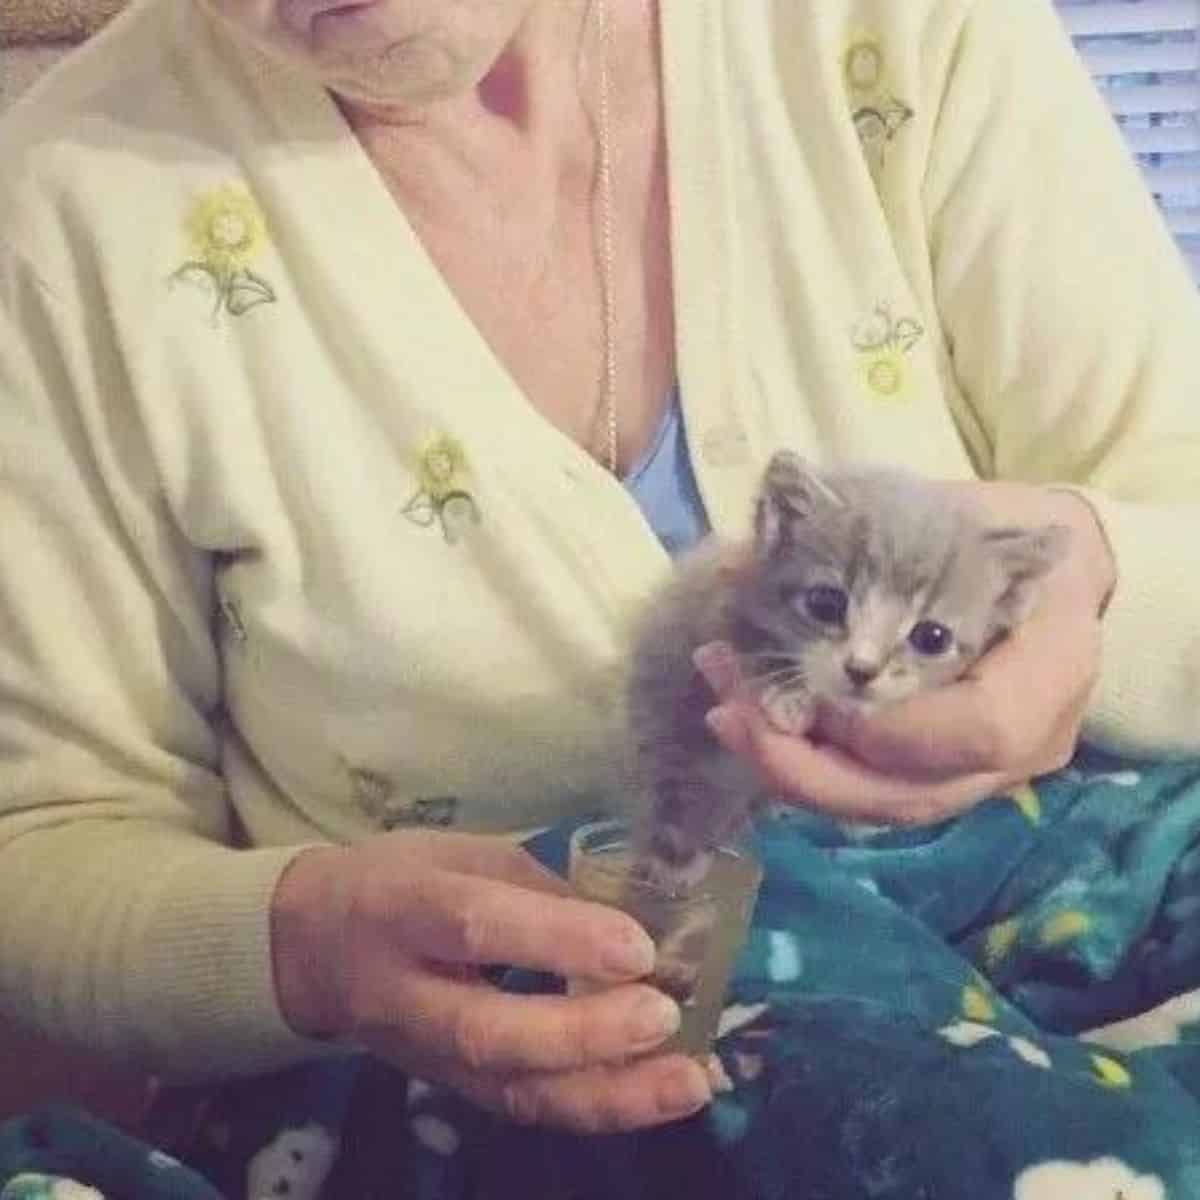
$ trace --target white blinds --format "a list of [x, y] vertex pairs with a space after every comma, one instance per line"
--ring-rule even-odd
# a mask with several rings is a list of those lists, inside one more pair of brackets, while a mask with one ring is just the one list
[[1094, 78], [1107, 98], [1142, 167], [1148, 183], [1191, 264], [1194, 273], [1200, 280], [1200, 0], [1056, 0], [1061, 14]]

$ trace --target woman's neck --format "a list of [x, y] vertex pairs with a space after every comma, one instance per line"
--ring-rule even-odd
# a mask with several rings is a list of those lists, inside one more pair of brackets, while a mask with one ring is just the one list
[[387, 128], [402, 130], [421, 128], [443, 137], [445, 132], [500, 125], [519, 135], [530, 135], [563, 119], [565, 96], [577, 93], [581, 69], [586, 68], [588, 58], [598, 50], [594, 9], [596, 3], [619, 4], [617, 0], [537, 0], [483, 77], [457, 94], [426, 103], [410, 105], [379, 103], [340, 96], [339, 103], [356, 130]]
[[[656, 89], [657, 43], [654, 0], [538, 0], [482, 79], [459, 95], [418, 107], [385, 106], [339, 98], [341, 110], [377, 166], [409, 204], [436, 206], [451, 185], [456, 193], [473, 184], [490, 191], [497, 180], [512, 180], [524, 197], [556, 195], [576, 177], [590, 187], [595, 165], [597, 112], [602, 53], [607, 55], [614, 123], [619, 123], [622, 108], [644, 107], [647, 85]], [[599, 3], [605, 4], [606, 35], [600, 25]]]

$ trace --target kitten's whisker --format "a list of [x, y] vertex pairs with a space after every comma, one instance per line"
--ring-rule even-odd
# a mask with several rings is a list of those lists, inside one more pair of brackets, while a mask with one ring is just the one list
[[759, 686], [770, 684], [785, 687], [790, 684], [804, 684], [806, 680], [806, 674], [802, 668], [794, 667], [789, 667], [773, 671], [747, 676], [745, 682], [752, 685]]
[[789, 666], [771, 670], [746, 674], [742, 677], [744, 682], [751, 683], [780, 680], [795, 678], [803, 679], [807, 677], [808, 671], [803, 666]]
[[780, 649], [770, 650], [738, 652], [737, 657], [742, 663], [757, 659], [790, 662], [798, 662], [802, 660], [800, 654]]

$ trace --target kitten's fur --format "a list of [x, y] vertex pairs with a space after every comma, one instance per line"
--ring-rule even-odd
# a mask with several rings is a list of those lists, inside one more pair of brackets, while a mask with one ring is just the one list
[[[744, 677], [755, 682], [769, 716], [784, 729], [801, 730], [819, 699], [868, 709], [956, 679], [1030, 613], [1040, 579], [1065, 552], [1068, 531], [1060, 525], [1028, 529], [989, 529], [929, 482], [895, 470], [864, 468], [817, 472], [795, 455], [781, 450], [766, 468], [756, 505], [753, 540], [747, 545], [722, 545], [711, 539], [682, 561], [673, 580], [651, 604], [635, 642], [630, 693], [631, 739], [637, 803], [635, 849], [642, 873], [674, 891], [693, 885], [706, 871], [711, 849], [736, 837], [764, 798], [750, 767], [723, 750], [702, 720], [715, 699], [691, 660], [699, 645], [720, 639], [734, 645]], [[934, 622], [954, 635], [943, 653], [921, 653], [908, 639], [922, 622]], [[811, 593], [813, 587], [840, 589], [847, 601], [844, 622], [817, 619], [808, 609], [814, 595], [823, 598], [828, 619], [831, 593]], [[938, 638], [926, 624], [915, 636]]]

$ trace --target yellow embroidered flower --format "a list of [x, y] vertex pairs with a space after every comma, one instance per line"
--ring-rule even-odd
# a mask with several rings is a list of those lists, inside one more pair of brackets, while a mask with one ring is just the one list
[[870, 35], [860, 34], [853, 37], [843, 54], [842, 62], [844, 79], [847, 87], [855, 92], [872, 92], [881, 86], [884, 74], [884, 53], [878, 40]]
[[1042, 815], [1042, 806], [1036, 791], [1031, 785], [1027, 784], [1019, 787], [1008, 793], [1008, 797], [1020, 811], [1030, 824], [1036, 826], [1040, 824]]
[[874, 395], [887, 399], [899, 398], [906, 391], [910, 373], [903, 353], [898, 348], [884, 348], [865, 355], [862, 364], [863, 375], [867, 386]]
[[852, 332], [852, 343], [859, 356], [859, 371], [865, 387], [872, 395], [889, 400], [907, 398], [912, 380], [912, 372], [909, 356], [924, 335], [923, 325], [913, 317], [894, 318], [889, 304], [879, 303], [869, 317], [859, 322]]
[[1040, 930], [1039, 939], [1042, 946], [1053, 947], [1075, 939], [1088, 931], [1092, 926], [1092, 918], [1085, 912], [1078, 910], [1066, 910], [1047, 920]]
[[193, 258], [219, 274], [230, 275], [245, 268], [264, 248], [267, 238], [266, 221], [256, 201], [245, 189], [231, 185], [225, 185], [202, 195], [193, 205], [185, 220], [185, 227]]
[[407, 519], [420, 527], [440, 526], [446, 541], [453, 544], [469, 526], [480, 524], [481, 513], [469, 487], [470, 471], [463, 445], [449, 434], [442, 433], [432, 437], [423, 444], [417, 457], [416, 469], [419, 485], [401, 512]]
[[1132, 1076], [1125, 1066], [1113, 1058], [1104, 1055], [1092, 1054], [1091, 1058], [1096, 1082], [1102, 1086], [1112, 1089], [1128, 1089], [1132, 1084]]
[[194, 202], [182, 222], [192, 256], [170, 275], [170, 283], [184, 282], [210, 290], [214, 296], [213, 321], [223, 312], [240, 317], [257, 306], [276, 302], [276, 293], [269, 282], [249, 269], [249, 263], [261, 253], [267, 242], [266, 221], [257, 203], [245, 189], [234, 185], [224, 185], [203, 194]]
[[963, 1016], [970, 1021], [985, 1024], [991, 1022], [996, 1015], [994, 1006], [983, 988], [973, 984], [967, 984], [962, 991], [961, 1006]]
[[848, 40], [842, 54], [841, 69], [854, 127], [865, 154], [868, 165], [873, 174], [884, 166], [889, 145], [916, 114], [911, 105], [895, 95], [889, 79], [885, 52], [879, 39], [868, 32], [854, 32]]
[[465, 452], [460, 442], [448, 434], [438, 434], [425, 443], [420, 453], [418, 471], [423, 491], [433, 499], [441, 499], [456, 491], [461, 491], [468, 468]]
[[1020, 921], [1016, 918], [1011, 918], [994, 925], [989, 929], [984, 939], [982, 953], [985, 964], [991, 969], [996, 968], [1008, 955], [1017, 941], [1020, 931]]

